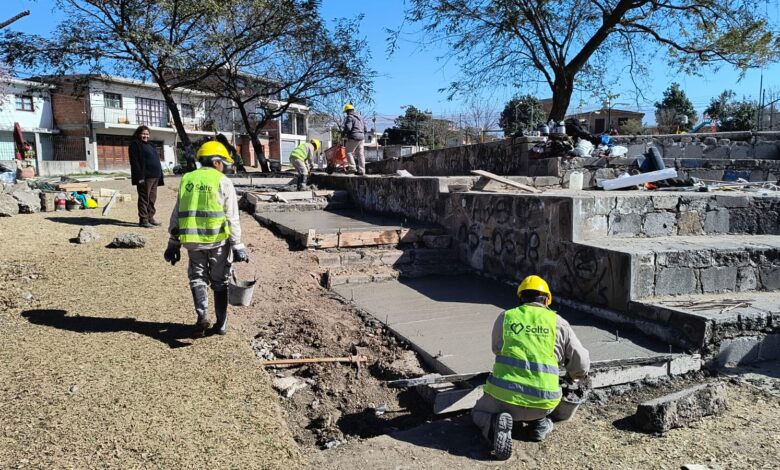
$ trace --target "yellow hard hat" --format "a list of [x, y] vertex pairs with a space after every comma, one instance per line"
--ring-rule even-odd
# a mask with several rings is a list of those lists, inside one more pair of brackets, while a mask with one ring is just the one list
[[350, 110], [354, 110], [355, 109], [353, 105], [350, 103], [348, 103], [344, 106], [343, 111], [344, 112], [346, 112]]
[[209, 141], [202, 144], [197, 153], [198, 160], [204, 161], [216, 157], [222, 159], [226, 164], [230, 165], [234, 164], [233, 160], [225, 146], [219, 142], [215, 141]]
[[315, 150], [315, 152], [320, 150], [319, 149], [321, 148], [321, 141], [315, 138], [310, 139], [310, 143], [314, 146]]
[[547, 298], [546, 305], [550, 305], [552, 301], [552, 295], [546, 281], [537, 275], [530, 275], [521, 282], [517, 290], [518, 297], [520, 297], [522, 291], [529, 290], [537, 291], [546, 294]]

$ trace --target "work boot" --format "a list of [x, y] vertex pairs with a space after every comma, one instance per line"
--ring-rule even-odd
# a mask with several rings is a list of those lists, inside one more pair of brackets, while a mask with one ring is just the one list
[[492, 452], [497, 460], [506, 460], [510, 458], [512, 453], [512, 446], [513, 444], [512, 437], [513, 417], [508, 413], [500, 413], [493, 418], [491, 430], [492, 432]]
[[157, 221], [152, 217], [147, 221], [152, 225], [154, 226], [158, 226], [162, 225], [162, 223]]
[[540, 442], [554, 429], [553, 422], [549, 418], [545, 417], [538, 420], [526, 422], [528, 426], [527, 433], [528, 439], [533, 442]]
[[297, 178], [297, 191], [302, 191], [303, 189], [303, 183], [304, 175], [300, 174], [299, 174]]
[[155, 226], [154, 225], [150, 223], [148, 219], [141, 218], [139, 221], [139, 225], [144, 228], [152, 228]]
[[204, 285], [200, 285], [191, 288], [197, 319], [197, 320], [192, 333], [193, 338], [200, 338], [204, 336], [209, 324], [207, 317], [208, 311], [208, 287]]
[[217, 319], [213, 329], [214, 334], [225, 335], [227, 331], [227, 320], [228, 298], [228, 291], [226, 290], [214, 291], [214, 301], [216, 317]]

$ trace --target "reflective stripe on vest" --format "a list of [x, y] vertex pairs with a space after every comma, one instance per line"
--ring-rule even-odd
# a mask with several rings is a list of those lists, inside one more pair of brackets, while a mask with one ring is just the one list
[[558, 373], [559, 369], [555, 353], [557, 315], [552, 310], [527, 304], [505, 312], [503, 326], [503, 345], [483, 390], [498, 400], [519, 406], [549, 410], [556, 407], [561, 398]]
[[290, 156], [291, 158], [295, 158], [303, 161], [307, 159], [308, 151], [307, 153], [306, 144], [305, 142], [300, 144], [291, 152]]
[[179, 201], [178, 218], [179, 240], [183, 243], [213, 243], [225, 240], [230, 236], [230, 229], [224, 209], [217, 198], [220, 184], [225, 175], [213, 168], [205, 167], [183, 175], [179, 191]]

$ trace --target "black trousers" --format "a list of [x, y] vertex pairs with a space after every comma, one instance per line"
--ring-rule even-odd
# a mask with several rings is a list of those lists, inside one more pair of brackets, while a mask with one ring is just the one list
[[138, 211], [139, 219], [149, 220], [154, 218], [155, 212], [156, 214], [155, 204], [157, 197], [158, 178], [150, 178], [141, 183], [137, 183], [138, 201]]

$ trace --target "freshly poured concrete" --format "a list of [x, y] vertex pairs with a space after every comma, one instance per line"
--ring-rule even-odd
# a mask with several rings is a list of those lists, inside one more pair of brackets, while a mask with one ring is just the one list
[[[496, 317], [503, 311], [517, 305], [514, 287], [475, 275], [427, 278], [365, 284], [336, 286], [334, 290], [347, 299], [353, 300], [357, 305], [413, 344], [440, 374], [489, 371], [494, 359], [490, 344], [491, 332]], [[614, 331], [583, 314], [568, 314], [564, 317], [571, 323], [578, 337], [588, 350], [593, 362], [650, 358], [668, 354], [668, 348], [640, 335], [618, 332], [619, 340]]]
[[339, 211], [313, 211], [291, 212], [271, 212], [255, 214], [278, 225], [303, 235], [312, 229], [319, 233], [335, 233], [349, 231], [368, 231], [399, 230], [403, 228], [418, 227], [419, 224], [412, 225], [405, 223], [402, 219], [366, 213], [355, 210], [341, 210]]

